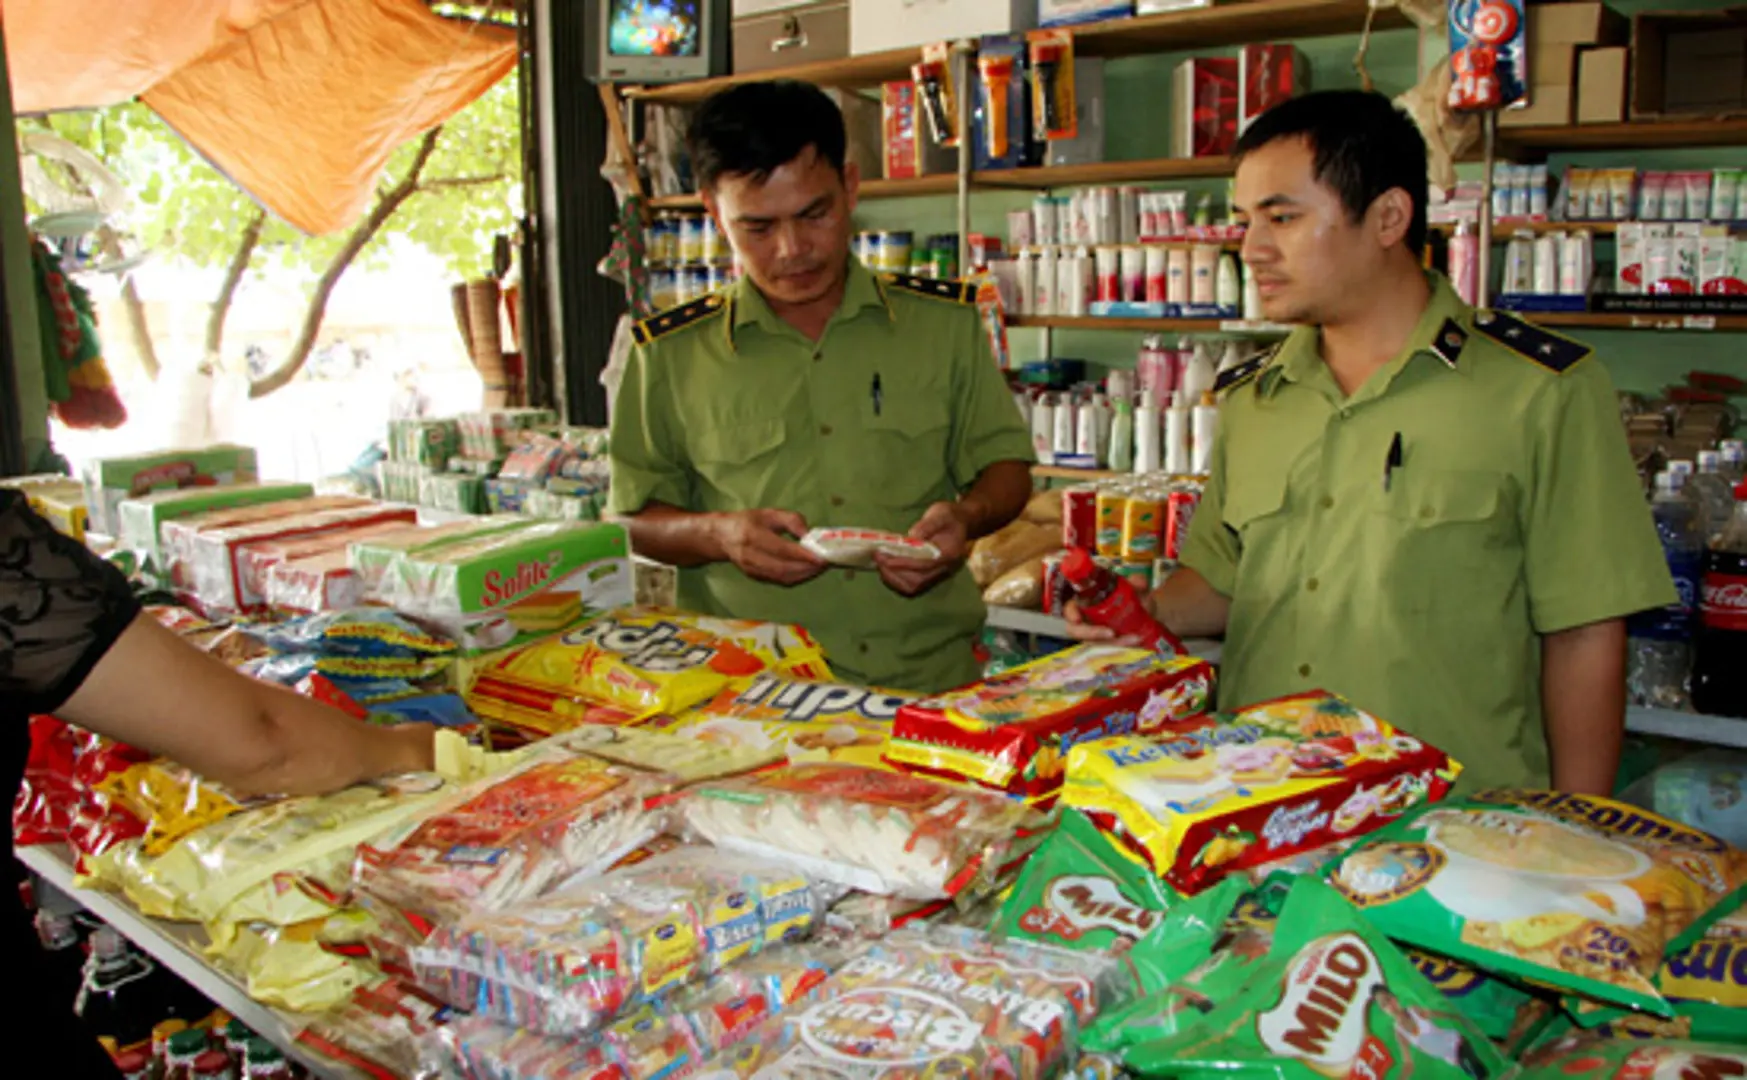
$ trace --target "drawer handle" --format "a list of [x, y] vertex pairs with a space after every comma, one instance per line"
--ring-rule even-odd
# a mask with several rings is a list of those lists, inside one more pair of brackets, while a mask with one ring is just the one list
[[773, 39], [770, 44], [771, 52], [777, 52], [792, 48], [805, 48], [808, 43], [808, 36], [801, 26], [797, 17], [791, 14], [785, 17], [783, 28], [783, 36]]

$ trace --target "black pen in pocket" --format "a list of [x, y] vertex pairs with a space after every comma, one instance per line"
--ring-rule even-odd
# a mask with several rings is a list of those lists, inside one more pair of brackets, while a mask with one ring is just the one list
[[880, 416], [882, 407], [882, 391], [880, 375], [876, 372], [872, 378], [870, 389], [870, 395], [874, 416]]
[[1382, 487], [1385, 494], [1390, 491], [1393, 471], [1402, 465], [1403, 455], [1403, 444], [1401, 432], [1395, 432], [1388, 450], [1382, 480]]

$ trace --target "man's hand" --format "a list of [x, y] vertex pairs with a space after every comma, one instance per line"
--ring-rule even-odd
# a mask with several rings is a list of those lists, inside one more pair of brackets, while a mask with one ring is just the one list
[[966, 558], [968, 551], [968, 525], [958, 504], [944, 501], [931, 504], [907, 534], [911, 539], [932, 544], [941, 554], [934, 560], [918, 560], [879, 554], [874, 558], [882, 579], [889, 588], [907, 597], [916, 596], [956, 571]]
[[1138, 647], [1141, 639], [1131, 636], [1118, 639], [1112, 629], [1086, 621], [1078, 606], [1077, 600], [1069, 600], [1063, 612], [1068, 625], [1069, 636], [1078, 641], [1102, 643], [1131, 647]]
[[798, 544], [795, 540], [809, 530], [803, 516], [791, 510], [757, 509], [724, 514], [714, 519], [718, 542], [725, 557], [752, 578], [789, 586], [796, 585], [814, 578], [827, 568], [827, 563]]

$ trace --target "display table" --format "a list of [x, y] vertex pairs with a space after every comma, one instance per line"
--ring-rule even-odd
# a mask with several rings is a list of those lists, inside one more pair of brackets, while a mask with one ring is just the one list
[[241, 982], [212, 966], [201, 953], [207, 939], [204, 929], [197, 924], [168, 922], [144, 916], [125, 899], [117, 894], [75, 886], [70, 850], [63, 845], [35, 845], [17, 849], [17, 858], [29, 869], [132, 941], [137, 947], [278, 1048], [316, 1077], [326, 1080], [352, 1080], [361, 1073], [309, 1055], [294, 1037], [302, 1025], [294, 1015], [282, 1012], [250, 999]]
[[[986, 623], [988, 627], [1021, 633], [1069, 639], [1068, 626], [1064, 618], [1030, 610], [988, 604]], [[1188, 639], [1184, 643], [1192, 655], [1217, 665], [1221, 654], [1222, 642], [1214, 639]]]

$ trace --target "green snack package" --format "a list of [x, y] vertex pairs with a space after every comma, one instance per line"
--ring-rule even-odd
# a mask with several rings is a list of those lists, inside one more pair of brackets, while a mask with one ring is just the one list
[[1629, 1037], [1688, 1037], [1704, 1041], [1747, 1042], [1747, 908], [1739, 907], [1707, 928], [1702, 938], [1665, 959], [1656, 977], [1656, 985], [1674, 1010], [1674, 1019], [1664, 1021], [1578, 999], [1568, 999], [1566, 1004], [1577, 1026]]
[[206, 512], [309, 497], [314, 490], [308, 483], [244, 483], [158, 491], [120, 501], [116, 506], [120, 546], [143, 552], [154, 569], [163, 568], [166, 562], [160, 542], [163, 522]]
[[1525, 1056], [1511, 1080], [1570, 1080], [1577, 1076], [1592, 1080], [1721, 1080], [1732, 1077], [1747, 1077], [1747, 1048], [1705, 1042], [1663, 1039], [1611, 1038], [1596, 1032], [1574, 1031], [1543, 1043]]
[[1128, 1072], [1147, 1077], [1185, 1077], [1237, 1073], [1291, 1080], [1385, 1080], [1490, 1077], [1504, 1070], [1506, 1062], [1485, 1036], [1451, 1007], [1394, 944], [1322, 881], [1308, 877], [1296, 881], [1276, 927], [1272, 948], [1237, 991], [1222, 998], [1193, 1025], [1177, 1035], [1131, 1047], [1121, 1057]]
[[994, 928], [996, 934], [1103, 953], [1126, 950], [1160, 925], [1166, 913], [1182, 898], [1145, 868], [1120, 852], [1085, 815], [1071, 809], [1063, 811], [1058, 827], [1027, 862], [998, 916]]
[[1400, 942], [1472, 964], [1485, 972], [1667, 1017], [1671, 1009], [1652, 982], [1664, 955], [1696, 939], [1736, 898], [1747, 879], [1747, 855], [1712, 836], [1633, 806], [1597, 797], [1538, 791], [1494, 791], [1424, 808], [1383, 828], [1339, 862], [1330, 882], [1383, 931]]
[[1239, 878], [1232, 877], [1178, 905], [1151, 934], [1136, 945], [1131, 955], [1145, 996], [1121, 1008], [1104, 1013], [1082, 1034], [1082, 1047], [1089, 1052], [1112, 1055], [1128, 1047], [1175, 1034], [1246, 983], [1253, 968], [1270, 949], [1284, 889], [1275, 886], [1245, 894]]
[[1551, 1002], [1504, 980], [1489, 976], [1472, 965], [1408, 947], [1404, 953], [1420, 973], [1484, 1034], [1505, 1046], [1521, 1046], [1530, 1033], [1540, 1031], [1555, 1008]]

